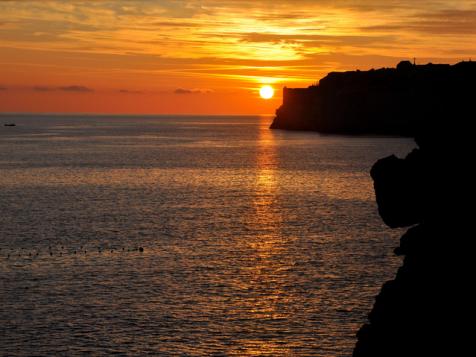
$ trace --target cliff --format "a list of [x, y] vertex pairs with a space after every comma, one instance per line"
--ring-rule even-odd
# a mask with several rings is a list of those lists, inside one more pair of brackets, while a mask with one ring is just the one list
[[461, 62], [454, 65], [438, 64], [414, 65], [407, 61], [402, 61], [394, 68], [385, 68], [367, 71], [333, 72], [320, 80], [319, 84], [305, 88], [283, 88], [283, 103], [276, 112], [276, 116], [271, 126], [272, 129], [300, 130], [310, 130], [325, 133], [354, 134], [373, 134], [414, 136], [422, 126], [426, 127], [431, 121], [432, 116], [455, 105], [461, 97], [473, 92], [476, 81], [476, 62]]
[[395, 248], [395, 254], [404, 257], [403, 264], [399, 269], [394, 279], [384, 284], [369, 315], [369, 320], [357, 334], [358, 339], [353, 357], [434, 356], [463, 356], [474, 347], [471, 336], [474, 319], [474, 292], [470, 282], [474, 280], [473, 226], [471, 216], [472, 212], [474, 176], [469, 171], [473, 156], [471, 127], [475, 116], [471, 101], [468, 97], [454, 108], [442, 108], [442, 112], [435, 117], [438, 126], [421, 127], [416, 139], [418, 147], [402, 160], [393, 156], [379, 160], [371, 169], [379, 212], [385, 223], [391, 227], [411, 227], [401, 238], [399, 247]]

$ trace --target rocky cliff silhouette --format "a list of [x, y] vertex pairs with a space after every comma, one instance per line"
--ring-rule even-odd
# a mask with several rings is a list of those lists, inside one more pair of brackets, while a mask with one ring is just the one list
[[475, 295], [473, 291], [475, 251], [473, 247], [474, 233], [473, 217], [474, 195], [473, 153], [476, 87], [476, 63], [469, 61], [451, 65], [414, 65], [409, 62], [401, 62], [396, 69], [384, 69], [361, 72], [331, 73], [314, 86], [304, 89], [284, 89], [283, 105], [279, 108], [271, 128], [295, 130], [313, 130], [325, 133], [402, 135], [414, 137], [418, 147], [402, 159], [392, 156], [379, 160], [371, 169], [379, 212], [385, 223], [391, 228], [410, 227], [402, 237], [394, 253], [405, 258], [394, 279], [384, 284], [369, 315], [368, 321], [358, 332], [353, 357], [467, 356], [474, 349], [473, 334]]
[[451, 107], [461, 96], [473, 91], [476, 81], [476, 62], [468, 61], [453, 65], [443, 64], [414, 65], [408, 61], [402, 61], [396, 67], [365, 71], [331, 72], [316, 85], [305, 88], [283, 88], [283, 104], [276, 112], [276, 116], [271, 126], [272, 129], [300, 130], [310, 130], [325, 133], [354, 134], [374, 134], [414, 136], [419, 127], [431, 125], [432, 115], [438, 114], [438, 107], [443, 104], [446, 108]]
[[417, 148], [402, 159], [392, 156], [379, 160], [371, 169], [379, 212], [385, 223], [391, 227], [411, 227], [402, 237], [394, 253], [404, 257], [403, 264], [399, 269], [394, 280], [389, 281], [384, 284], [369, 315], [369, 322], [360, 329], [353, 357], [434, 356], [464, 356], [474, 348], [472, 339], [474, 316], [474, 295], [473, 290], [475, 253], [472, 242], [474, 238], [473, 209], [473, 192], [474, 178], [471, 167], [474, 161], [472, 143], [472, 123], [475, 118], [473, 103], [475, 91], [471, 91], [450, 101], [433, 104], [439, 112], [433, 111], [432, 117], [424, 121], [429, 125], [415, 127]]

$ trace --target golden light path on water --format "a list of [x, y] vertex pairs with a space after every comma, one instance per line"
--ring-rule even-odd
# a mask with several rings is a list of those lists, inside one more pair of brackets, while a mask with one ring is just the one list
[[[249, 258], [253, 263], [248, 274], [250, 278], [246, 288], [251, 291], [262, 291], [259, 295], [246, 302], [249, 313], [254, 320], [282, 321], [286, 319], [286, 313], [277, 308], [277, 304], [287, 304], [286, 297], [283, 290], [285, 286], [279, 276], [283, 267], [280, 261], [275, 259], [276, 253], [282, 253], [283, 241], [290, 237], [283, 237], [280, 230], [282, 221], [279, 211], [276, 206], [277, 194], [277, 185], [275, 172], [277, 168], [276, 145], [274, 141], [274, 133], [269, 130], [260, 130], [257, 143], [255, 193], [252, 201], [254, 209], [246, 219], [250, 225], [260, 227], [260, 234], [256, 235], [254, 239], [244, 243], [249, 245], [251, 254]], [[249, 355], [259, 355], [266, 353], [286, 354], [291, 351], [279, 342], [262, 339], [254, 340], [242, 341], [244, 351]]]

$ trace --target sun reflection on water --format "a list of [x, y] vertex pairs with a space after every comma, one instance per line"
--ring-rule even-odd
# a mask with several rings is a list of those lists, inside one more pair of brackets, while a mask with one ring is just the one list
[[286, 343], [286, 336], [289, 332], [289, 299], [286, 293], [286, 271], [289, 267], [289, 261], [286, 246], [291, 237], [286, 237], [281, 234], [283, 219], [280, 213], [279, 204], [279, 178], [277, 174], [277, 169], [279, 161], [275, 139], [275, 134], [263, 125], [259, 132], [256, 151], [256, 175], [252, 194], [250, 214], [245, 218], [245, 222], [249, 227], [253, 227], [253, 235], [247, 237], [246, 245], [249, 255], [242, 276], [246, 278], [242, 281], [243, 287], [249, 292], [243, 300], [238, 302], [243, 313], [242, 318], [252, 321], [259, 321], [261, 326], [266, 327], [257, 334], [250, 334], [250, 338], [240, 341], [242, 355], [256, 356], [261, 355], [288, 355], [290, 351], [290, 345]]

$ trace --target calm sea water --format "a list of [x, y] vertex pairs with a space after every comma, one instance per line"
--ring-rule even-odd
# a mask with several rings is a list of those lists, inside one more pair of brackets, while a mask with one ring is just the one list
[[[393, 275], [400, 262], [391, 255], [400, 233], [386, 228], [377, 215], [369, 169], [376, 159], [394, 153], [402, 156], [414, 147], [412, 140], [396, 138], [359, 138], [267, 130], [271, 117], [174, 117], [0, 116], [0, 354], [24, 356], [97, 355], [216, 356], [350, 356], [357, 328], [362, 324], [382, 283]], [[3, 127], [6, 122], [15, 122], [17, 127]]]

